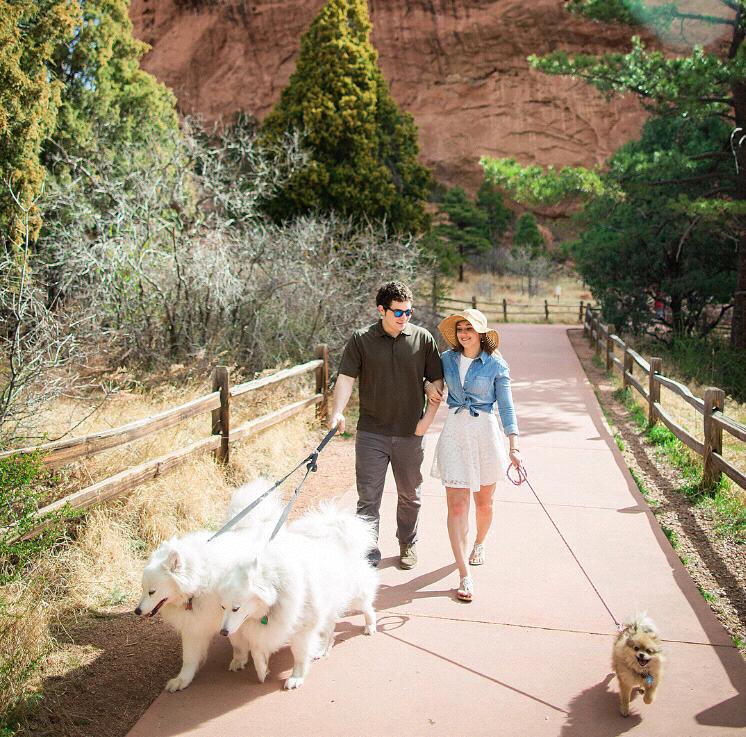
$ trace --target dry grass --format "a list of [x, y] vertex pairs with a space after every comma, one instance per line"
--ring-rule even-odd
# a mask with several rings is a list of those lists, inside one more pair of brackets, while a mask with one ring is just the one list
[[29, 680], [33, 679], [42, 658], [46, 656], [53, 644], [48, 631], [53, 609], [45, 597], [46, 583], [45, 572], [41, 570], [29, 571], [23, 582], [17, 581], [0, 589], [0, 715], [21, 698]]
[[[575, 274], [561, 273], [542, 283], [538, 294], [532, 297], [521, 291], [521, 278], [511, 275], [494, 275], [490, 273], [478, 273], [470, 270], [466, 272], [464, 282], [452, 281], [447, 292], [447, 297], [470, 302], [473, 296], [477, 298], [477, 306], [482, 309], [482, 303], [495, 303], [483, 311], [502, 319], [502, 309], [501, 305], [502, 299], [506, 299], [508, 304], [508, 317], [510, 321], [525, 322], [545, 322], [543, 311], [545, 298], [549, 302], [550, 322], [576, 323], [581, 299], [585, 303], [593, 299], [590, 291]], [[552, 308], [558, 306], [554, 290], [558, 284], [561, 288], [560, 305], [565, 308], [562, 312], [552, 315]], [[529, 305], [526, 309], [540, 314], [522, 314], [517, 305]], [[516, 306], [511, 310], [511, 304]]]

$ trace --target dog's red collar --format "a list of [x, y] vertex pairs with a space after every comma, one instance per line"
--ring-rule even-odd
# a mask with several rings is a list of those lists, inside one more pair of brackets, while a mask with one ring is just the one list
[[195, 597], [189, 597], [185, 605], [185, 610], [190, 611], [194, 610], [193, 609], [193, 598]]

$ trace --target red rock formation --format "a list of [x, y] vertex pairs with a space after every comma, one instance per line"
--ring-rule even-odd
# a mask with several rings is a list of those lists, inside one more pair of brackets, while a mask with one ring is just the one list
[[[544, 75], [529, 68], [525, 57], [560, 48], [591, 53], [624, 49], [630, 33], [579, 19], [564, 12], [562, 0], [369, 0], [374, 40], [384, 74], [399, 105], [413, 114], [419, 129], [423, 160], [443, 183], [464, 185], [471, 189], [481, 180], [480, 156], [511, 156], [523, 163], [563, 165], [593, 165], [601, 162], [618, 146], [637, 135], [644, 116], [634, 98], [608, 100], [582, 82]], [[212, 121], [242, 109], [261, 118], [271, 109], [293, 70], [301, 37], [325, 0], [132, 0], [131, 12], [136, 36], [153, 46], [142, 65], [175, 91], [181, 111]]]

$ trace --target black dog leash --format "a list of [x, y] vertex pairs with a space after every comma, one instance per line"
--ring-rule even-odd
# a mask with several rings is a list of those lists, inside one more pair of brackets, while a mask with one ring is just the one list
[[259, 497], [248, 505], [228, 521], [210, 538], [208, 542], [232, 528], [247, 515], [273, 491], [285, 481], [303, 465], [306, 464], [307, 471], [285, 508], [270, 537], [271, 541], [284, 523], [298, 495], [303, 484], [311, 472], [316, 472], [318, 457], [320, 453], [332, 438], [337, 431], [336, 425], [327, 434], [316, 449], [299, 463], [287, 474]]
[[[525, 468], [522, 464], [516, 467], [512, 464], [507, 469], [506, 474], [510, 482], [516, 486], [520, 486], [525, 481], [531, 490], [542, 509], [552, 524], [575, 561], [618, 629], [621, 632], [623, 627], [616, 619], [595, 585], [567, 541], [557, 525], [554, 521], [530, 482]], [[516, 468], [517, 479], [513, 478], [510, 473], [512, 468]]]

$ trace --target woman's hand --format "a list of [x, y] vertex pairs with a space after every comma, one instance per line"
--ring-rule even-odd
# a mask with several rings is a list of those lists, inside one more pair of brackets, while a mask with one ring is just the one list
[[414, 434], [421, 437], [425, 435], [429, 426], [430, 422], [425, 420], [424, 416], [417, 424]]
[[511, 449], [509, 452], [509, 457], [512, 464], [516, 469], [520, 468], [522, 465], [522, 457], [518, 449]]

